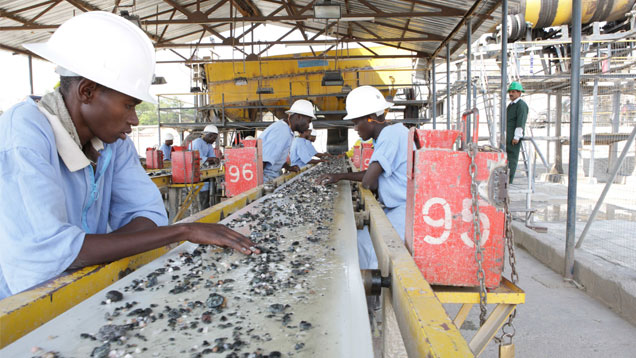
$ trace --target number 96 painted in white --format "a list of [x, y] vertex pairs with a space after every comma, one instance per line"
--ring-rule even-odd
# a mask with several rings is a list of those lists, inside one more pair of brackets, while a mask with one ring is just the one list
[[228, 166], [228, 172], [230, 176], [230, 182], [234, 183], [238, 182], [241, 177], [241, 173], [242, 171], [242, 176], [245, 181], [251, 181], [254, 177], [254, 172], [248, 168], [252, 167], [252, 163], [244, 163], [241, 171], [238, 165], [232, 165]]

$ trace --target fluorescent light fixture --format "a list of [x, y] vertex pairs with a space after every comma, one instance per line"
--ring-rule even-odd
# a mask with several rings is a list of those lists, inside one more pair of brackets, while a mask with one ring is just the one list
[[352, 21], [369, 21], [373, 22], [375, 21], [375, 17], [343, 17], [339, 20], [343, 22]]
[[342, 86], [344, 83], [344, 81], [340, 71], [326, 71], [325, 74], [322, 79], [322, 86]]
[[321, 0], [314, 5], [314, 19], [341, 19], [341, 9], [339, 4], [335, 4], [330, 1], [332, 0]]
[[255, 92], [258, 94], [273, 94], [274, 92], [273, 88], [271, 87], [258, 87], [257, 91]]
[[245, 77], [236, 77], [234, 80], [236, 86], [243, 86], [248, 84], [247, 78]]

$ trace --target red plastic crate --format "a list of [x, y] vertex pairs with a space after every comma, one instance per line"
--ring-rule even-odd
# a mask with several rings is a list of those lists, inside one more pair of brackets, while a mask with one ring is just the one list
[[[432, 284], [458, 286], [478, 286], [472, 219], [472, 198], [470, 190], [471, 179], [469, 172], [470, 158], [467, 152], [433, 148], [422, 148], [408, 153], [407, 181], [406, 244], [425, 279]], [[485, 272], [485, 283], [488, 288], [497, 287], [500, 283], [504, 262], [504, 229], [505, 217], [503, 209], [495, 206], [486, 198], [480, 197], [479, 202], [483, 255], [482, 266]], [[487, 184], [493, 171], [507, 165], [505, 153], [497, 152], [478, 152], [476, 158], [477, 172], [476, 179], [482, 188]], [[413, 145], [414, 132], [410, 131], [409, 146]], [[443, 140], [441, 145], [446, 146], [449, 142]], [[447, 135], [457, 137], [454, 132]]]
[[157, 150], [153, 148], [147, 148], [146, 153], [146, 168], [149, 169], [163, 169], [163, 153], [161, 150]]
[[361, 155], [360, 166], [361, 171], [367, 170], [370, 162], [371, 157], [374, 151], [372, 143], [362, 143]]
[[225, 158], [225, 193], [226, 197], [233, 197], [257, 186], [263, 184], [262, 140], [259, 139], [255, 140], [246, 140], [242, 141], [244, 147], [226, 149]]
[[172, 182], [181, 184], [188, 183], [195, 183], [200, 181], [200, 159], [198, 151], [176, 151], [172, 153]]

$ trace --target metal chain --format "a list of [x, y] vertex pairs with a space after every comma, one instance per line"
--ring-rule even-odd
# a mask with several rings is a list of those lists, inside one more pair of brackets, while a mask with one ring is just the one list
[[472, 142], [468, 144], [468, 153], [471, 160], [469, 168], [469, 172], [471, 179], [471, 188], [473, 221], [475, 254], [475, 260], [477, 264], [477, 278], [479, 282], [480, 312], [480, 326], [482, 326], [486, 320], [487, 310], [487, 296], [485, 284], [485, 272], [482, 266], [483, 258], [483, 251], [481, 245], [481, 232], [479, 210], [478, 184], [476, 179], [477, 171], [476, 158], [478, 150], [478, 146], [477, 143]]
[[[515, 285], [518, 281], [518, 274], [516, 268], [516, 260], [514, 244], [514, 233], [511, 226], [512, 220], [512, 216], [509, 209], [510, 200], [509, 195], [507, 195], [504, 203], [505, 217], [505, 236], [509, 257], [509, 261], [511, 268], [511, 282]], [[516, 329], [513, 323], [517, 310], [515, 309], [508, 318], [507, 322], [501, 327], [502, 333], [500, 337], [495, 337], [495, 341], [502, 345], [505, 338], [509, 338], [509, 344], [511, 344], [516, 331]]]

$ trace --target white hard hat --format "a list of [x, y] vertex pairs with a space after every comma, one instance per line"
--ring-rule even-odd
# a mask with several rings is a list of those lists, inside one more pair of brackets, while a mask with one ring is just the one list
[[346, 102], [346, 108], [347, 114], [344, 118], [345, 120], [358, 118], [375, 113], [375, 114], [379, 116], [383, 114], [385, 110], [393, 106], [393, 103], [387, 102], [381, 92], [375, 87], [365, 85], [356, 88], [347, 95]]
[[291, 114], [295, 113], [298, 114], [308, 116], [314, 119], [316, 119], [314, 112], [314, 107], [312, 103], [310, 101], [301, 99], [294, 102], [289, 110], [284, 113]]
[[58, 28], [47, 42], [23, 44], [25, 48], [69, 71], [104, 86], [141, 100], [156, 103], [156, 98], [149, 93], [155, 67], [155, 50], [148, 36], [138, 27], [128, 20], [108, 12], [98, 11], [84, 13], [74, 17], [64, 23]]
[[173, 134], [169, 133], [167, 135], [166, 133], [165, 140], [174, 140], [174, 138]]
[[205, 133], [214, 133], [218, 134], [218, 128], [214, 125], [210, 124], [205, 127], [203, 131]]

